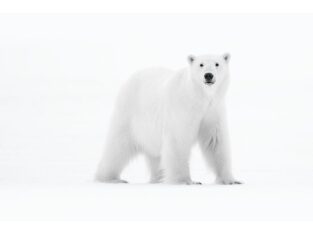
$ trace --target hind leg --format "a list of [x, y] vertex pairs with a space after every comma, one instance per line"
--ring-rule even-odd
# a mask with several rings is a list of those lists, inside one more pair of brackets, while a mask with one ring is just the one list
[[127, 181], [120, 179], [120, 175], [125, 167], [129, 162], [131, 158], [135, 155], [135, 146], [131, 143], [131, 139], [125, 134], [123, 135], [114, 137], [109, 140], [104, 154], [98, 166], [98, 169], [96, 175], [96, 180], [101, 182], [114, 183], [127, 183]]
[[158, 157], [147, 155], [146, 158], [147, 164], [150, 170], [150, 183], [158, 183], [162, 182], [163, 174], [163, 172], [161, 168], [160, 161], [160, 157]]

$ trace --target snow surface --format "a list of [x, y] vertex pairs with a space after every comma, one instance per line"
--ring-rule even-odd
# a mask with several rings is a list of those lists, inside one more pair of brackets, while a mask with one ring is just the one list
[[[0, 219], [62, 220], [127, 219], [145, 220], [154, 219], [256, 220], [260, 219], [275, 220], [287, 219], [298, 220], [313, 219], [313, 111], [312, 107], [313, 93], [313, 37], [312, 28], [313, 16], [281, 15], [133, 15], [1, 15], [0, 23]], [[231, 52], [231, 84], [228, 97], [228, 106], [235, 176], [246, 183], [240, 186], [220, 186], [213, 183], [214, 178], [205, 167], [197, 149], [192, 159], [191, 172], [193, 179], [204, 182], [202, 186], [147, 185], [148, 175], [143, 159], [139, 157], [126, 170], [123, 177], [133, 183], [125, 185], [108, 185], [93, 182], [93, 175], [102, 153], [107, 129], [115, 97], [121, 85], [135, 70], [151, 66], [164, 66], [176, 69], [186, 65], [187, 54], [220, 53]]]
[[[129, 179], [132, 184], [102, 184], [91, 181], [95, 166], [82, 163], [50, 163], [34, 166], [2, 164], [0, 170], [1, 185], [0, 194], [0, 220], [119, 220], [251, 220], [311, 220], [313, 216], [313, 207], [312, 200], [313, 192], [312, 173], [304, 173], [291, 176], [288, 172], [282, 173], [266, 171], [253, 172], [243, 171], [237, 175], [247, 180], [245, 185], [231, 186], [216, 185], [209, 178], [214, 179], [203, 172], [193, 173], [194, 178], [207, 183], [200, 186], [186, 186], [154, 185], [147, 184], [143, 181], [147, 179], [143, 165], [143, 160], [136, 160], [125, 173], [124, 177]], [[17, 178], [17, 172], [24, 175]], [[52, 174], [56, 175], [53, 177], [47, 176]]]

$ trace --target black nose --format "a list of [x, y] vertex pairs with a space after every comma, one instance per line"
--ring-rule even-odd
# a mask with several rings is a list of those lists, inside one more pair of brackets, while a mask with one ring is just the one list
[[211, 82], [214, 76], [212, 73], [206, 73], [204, 76], [207, 82]]

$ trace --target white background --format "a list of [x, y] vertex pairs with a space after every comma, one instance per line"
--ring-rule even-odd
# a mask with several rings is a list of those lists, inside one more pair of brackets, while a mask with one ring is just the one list
[[[60, 220], [87, 219], [140, 220], [144, 219], [187, 220], [254, 220], [258, 219], [273, 220], [312, 220], [313, 171], [312, 111], [313, 87], [313, 35], [312, 31], [313, 15], [225, 15], [4, 15], [0, 17], [0, 219]], [[106, 185], [93, 183], [93, 174], [102, 152], [114, 100], [121, 84], [136, 70], [151, 66], [164, 66], [178, 69], [187, 65], [186, 58], [188, 54], [219, 53], [231, 52], [231, 84], [228, 95], [228, 105], [234, 167], [236, 176], [246, 184], [242, 186], [218, 186], [213, 184], [213, 176], [205, 167], [196, 148], [192, 160], [192, 176], [206, 184], [200, 187], [186, 186], [144, 185], [149, 176], [141, 157], [132, 163], [123, 176], [134, 184], [126, 185]]]

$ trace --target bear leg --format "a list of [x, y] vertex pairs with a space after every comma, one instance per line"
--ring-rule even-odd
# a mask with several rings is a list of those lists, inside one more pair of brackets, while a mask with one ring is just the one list
[[120, 175], [125, 167], [133, 157], [136, 153], [134, 145], [131, 143], [131, 139], [128, 139], [126, 135], [119, 137], [115, 137], [111, 138], [107, 145], [105, 152], [99, 164], [98, 169], [96, 173], [96, 180], [100, 182], [115, 183], [127, 183], [127, 181], [120, 179]]
[[160, 157], [150, 156], [152, 155], [147, 155], [146, 158], [147, 164], [150, 171], [150, 183], [158, 183], [162, 182], [163, 176], [163, 170], [161, 169], [161, 165], [160, 161], [161, 161]]
[[166, 138], [162, 150], [162, 168], [164, 168], [164, 182], [170, 184], [185, 184], [189, 185], [196, 184], [202, 184], [199, 182], [193, 182], [190, 177], [189, 168], [189, 161], [190, 151], [191, 147], [190, 144], [176, 144], [178, 143], [177, 139], [173, 138]]

